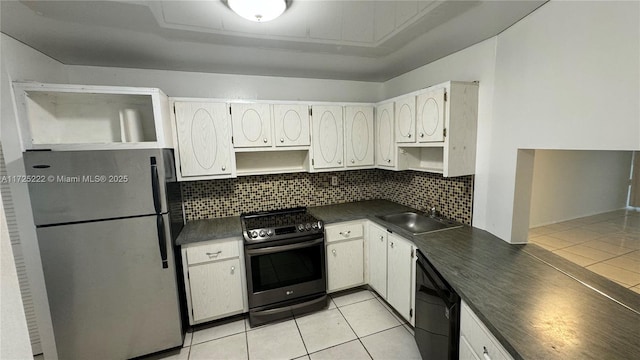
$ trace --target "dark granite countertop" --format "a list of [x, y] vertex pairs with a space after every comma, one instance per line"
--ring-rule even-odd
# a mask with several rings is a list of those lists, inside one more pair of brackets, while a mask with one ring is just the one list
[[242, 236], [242, 232], [240, 220], [238, 216], [230, 217], [191, 221], [186, 224], [180, 233], [176, 240], [176, 245], [184, 245], [192, 243]]
[[[511, 355], [517, 359], [640, 359], [640, 296], [610, 281], [577, 266], [535, 245], [511, 245], [485, 231], [466, 226], [461, 228], [415, 236], [402, 229], [386, 223], [374, 216], [415, 209], [384, 200], [373, 200], [309, 208], [308, 211], [328, 224], [361, 219], [368, 219], [414, 242]], [[239, 217], [219, 219], [194, 221], [187, 224], [177, 241], [177, 245], [241, 235]]]

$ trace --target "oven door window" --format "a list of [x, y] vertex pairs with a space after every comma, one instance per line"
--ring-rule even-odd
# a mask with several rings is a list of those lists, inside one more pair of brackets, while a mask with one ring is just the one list
[[322, 279], [322, 258], [323, 244], [291, 250], [256, 255], [250, 257], [252, 277], [253, 292], [260, 292], [293, 285], [311, 281]]

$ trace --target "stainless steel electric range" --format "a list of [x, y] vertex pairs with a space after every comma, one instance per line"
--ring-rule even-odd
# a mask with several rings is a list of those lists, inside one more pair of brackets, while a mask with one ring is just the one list
[[324, 227], [322, 222], [308, 213], [304, 207], [263, 212], [245, 213], [241, 215], [241, 219], [244, 241], [250, 324], [254, 326], [300, 314], [327, 308], [325, 257]]

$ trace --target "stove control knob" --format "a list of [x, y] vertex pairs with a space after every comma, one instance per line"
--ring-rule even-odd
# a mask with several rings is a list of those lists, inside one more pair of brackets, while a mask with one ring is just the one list
[[258, 236], [258, 232], [256, 231], [252, 231], [250, 235], [251, 235], [252, 238], [257, 238]]
[[299, 224], [298, 226], [298, 230], [300, 231], [304, 231], [304, 226], [303, 224]]
[[273, 235], [273, 231], [270, 229], [268, 229], [267, 232], [267, 236], [269, 236], [269, 237]]
[[323, 225], [324, 224], [320, 221], [317, 222], [317, 227], [318, 229], [322, 229]]
[[309, 223], [307, 223], [306, 226], [305, 225], [307, 231], [310, 231], [311, 229], [311, 224]]
[[313, 230], [317, 230], [318, 228], [318, 224], [319, 223], [315, 222], [313, 224], [312, 222], [312, 226], [311, 224]]
[[260, 230], [259, 234], [261, 238], [262, 237], [265, 237], [266, 235], [266, 231], [264, 230]]

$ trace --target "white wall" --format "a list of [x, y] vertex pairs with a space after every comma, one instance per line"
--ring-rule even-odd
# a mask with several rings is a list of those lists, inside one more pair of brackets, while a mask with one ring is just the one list
[[[528, 226], [512, 227], [512, 221], [519, 216], [528, 218], [528, 206], [518, 206], [517, 201], [526, 201], [526, 197], [514, 197], [517, 149], [577, 149], [628, 150], [640, 148], [640, 81], [639, 2], [567, 2], [551, 1], [498, 36], [497, 41], [495, 85], [491, 141], [488, 156], [492, 159], [487, 170], [489, 186], [486, 197], [486, 222], [481, 226], [499, 237], [514, 243], [526, 241]], [[527, 214], [514, 213], [513, 208], [527, 209]]]
[[632, 151], [576, 151], [536, 150], [535, 155], [533, 181], [531, 193], [531, 209], [529, 226], [534, 227], [624, 208], [627, 202], [632, 156]]
[[[518, 149], [583, 149], [628, 150], [640, 148], [640, 85], [639, 2], [592, 1], [574, 2], [551, 1], [496, 37], [473, 46], [388, 81], [384, 85], [385, 98], [447, 80], [480, 80], [478, 145], [474, 194], [474, 226], [487, 230], [508, 242], [526, 242], [529, 214], [529, 203], [519, 204], [530, 199], [528, 192], [515, 197]], [[523, 155], [521, 159], [532, 166], [533, 162]], [[515, 223], [522, 224], [513, 229], [514, 220], [524, 220]], [[531, 183], [531, 179], [523, 179], [523, 184]]]
[[[7, 171], [11, 175], [25, 175], [20, 146], [11, 83], [15, 80], [66, 83], [66, 68], [62, 64], [3, 34], [0, 34], [0, 70], [1, 74], [0, 85], [1, 108], [0, 137], [3, 147]], [[46, 359], [57, 359], [50, 315], [38, 247], [28, 193], [27, 185], [22, 183], [14, 183], [10, 185], [26, 267], [28, 276], [33, 292], [34, 303], [42, 346]], [[10, 241], [8, 237], [2, 236], [0, 240], [3, 244]]]
[[234, 99], [269, 100], [335, 101], [376, 102], [382, 96], [382, 84], [370, 82], [315, 79], [203, 73], [139, 69], [112, 68], [85, 66], [67, 66], [70, 83], [93, 85], [105, 85], [155, 87], [162, 89], [169, 97], [192, 97]]

